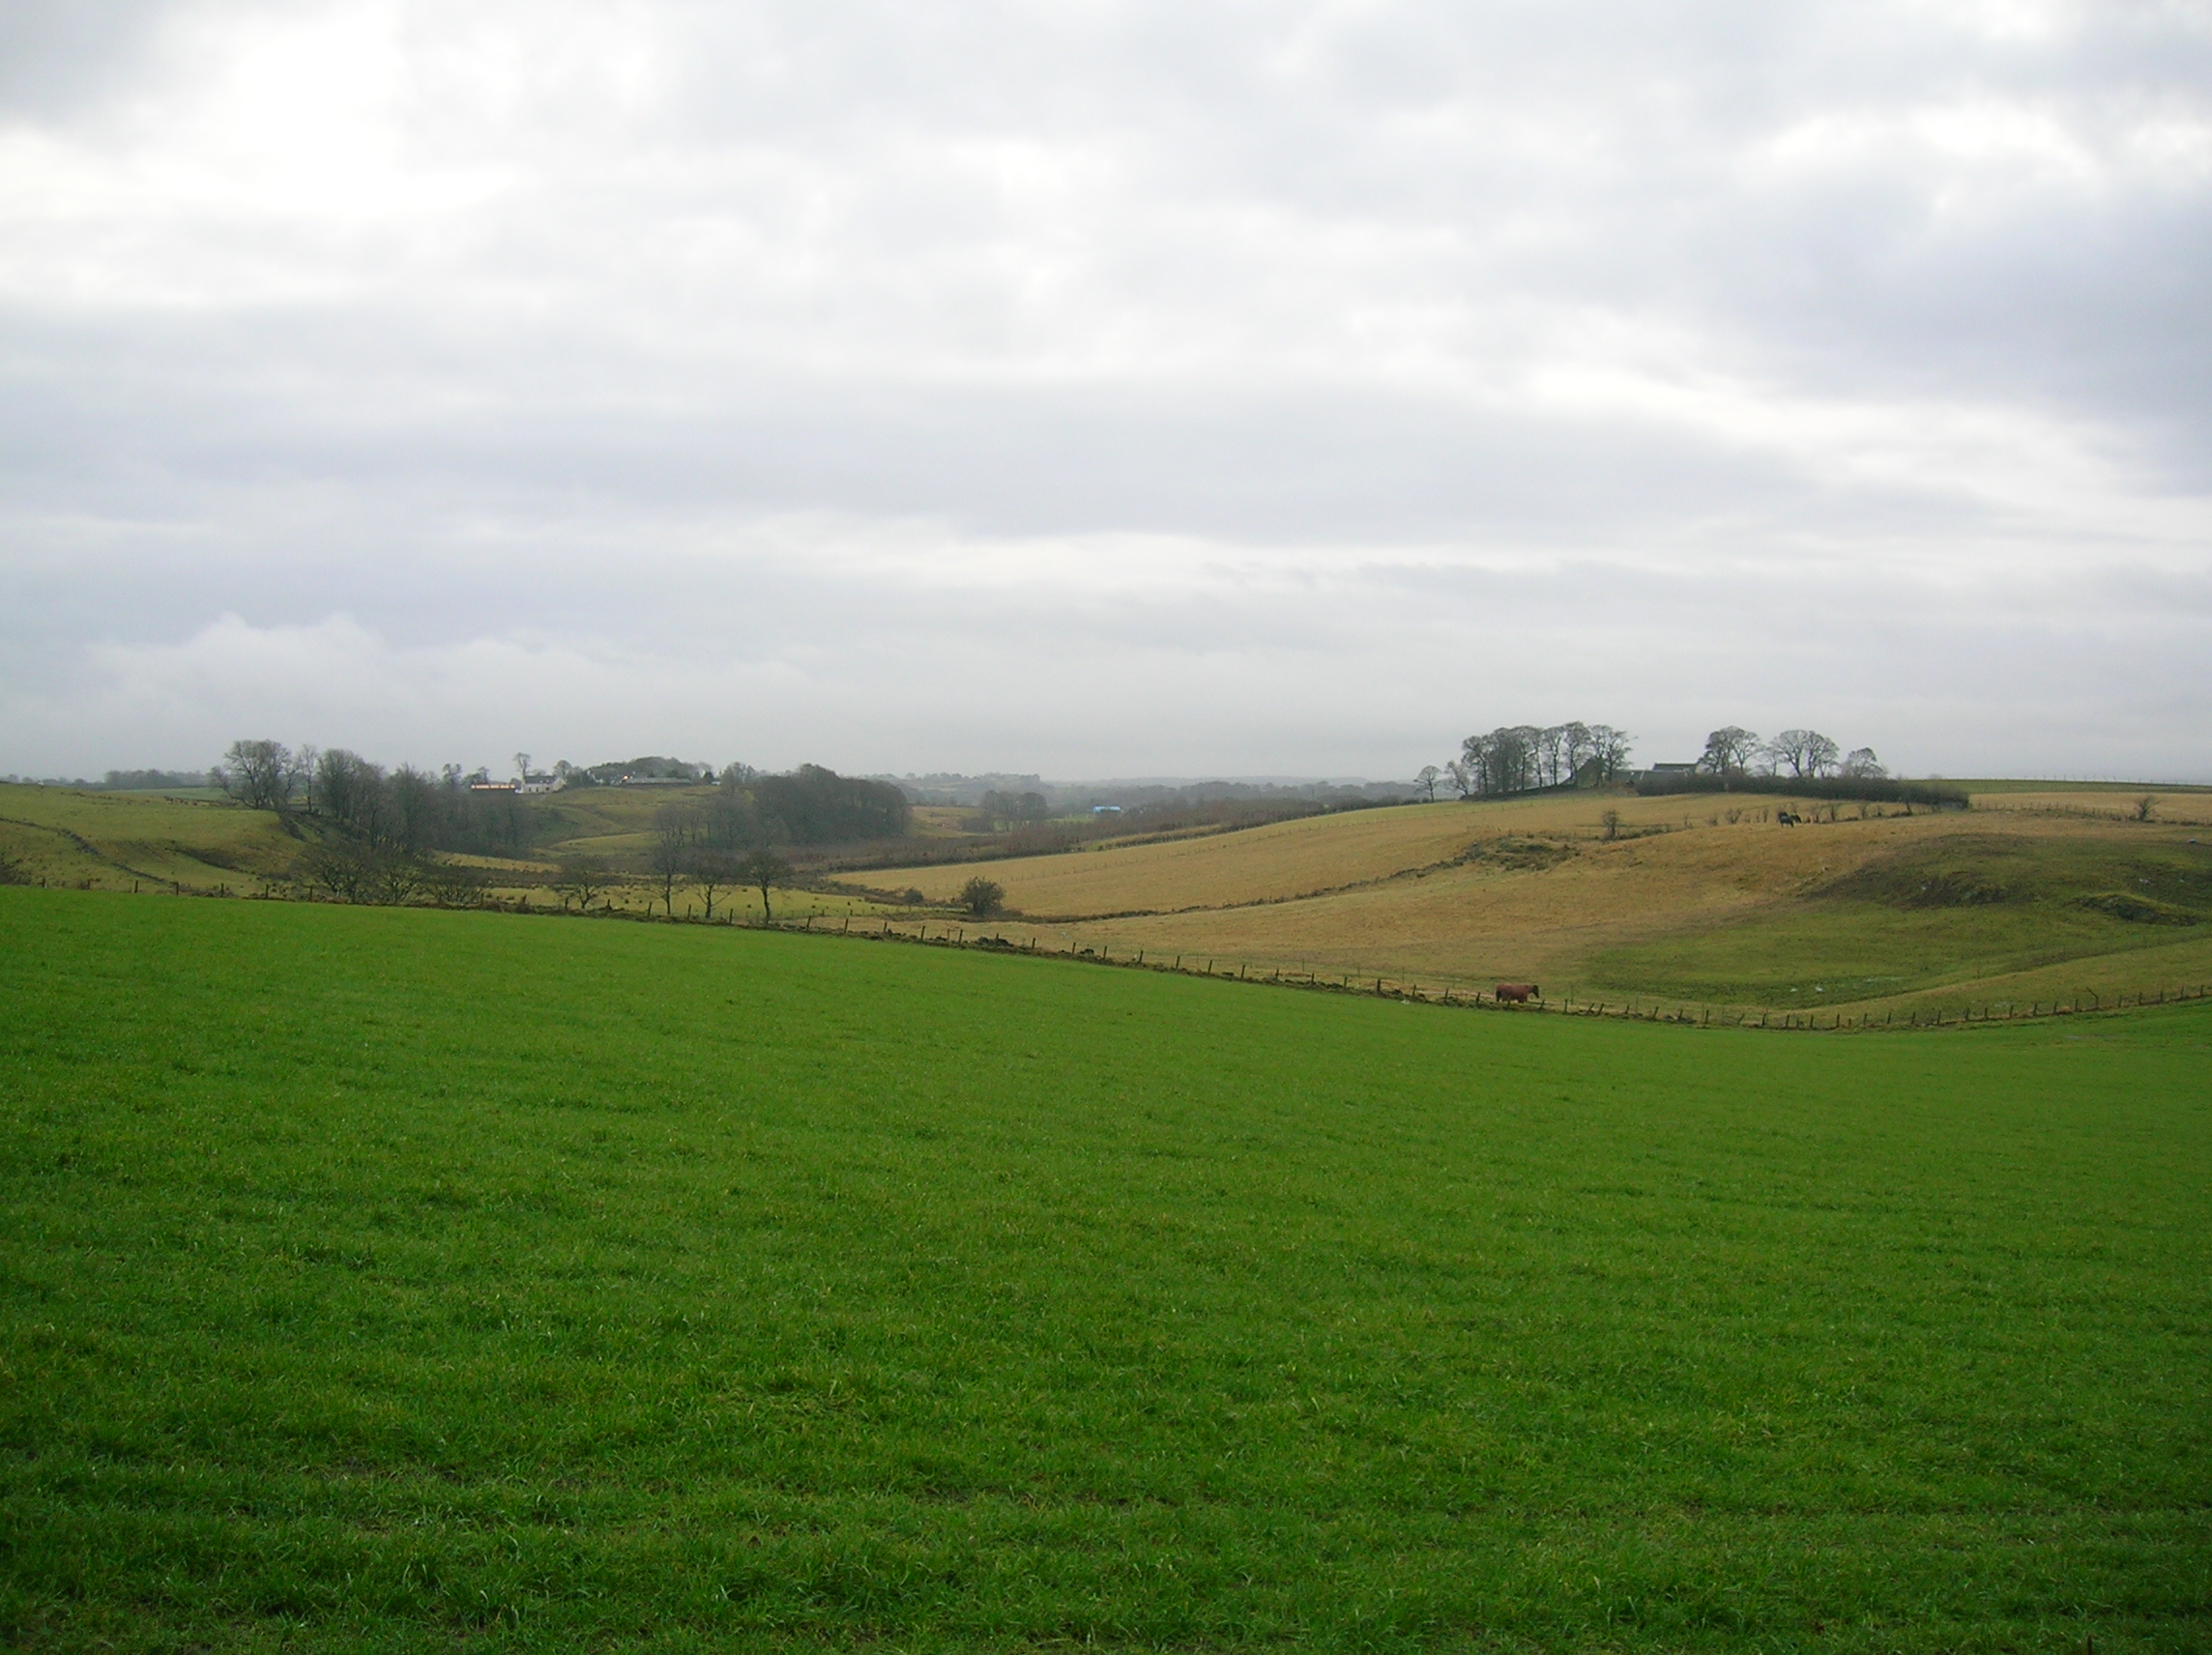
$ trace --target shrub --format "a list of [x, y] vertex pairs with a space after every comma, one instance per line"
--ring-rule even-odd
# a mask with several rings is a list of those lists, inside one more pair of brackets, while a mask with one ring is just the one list
[[979, 919], [988, 918], [1002, 910], [1004, 903], [1004, 887], [994, 881], [978, 876], [968, 881], [962, 888], [958, 899], [961, 908], [972, 916]]

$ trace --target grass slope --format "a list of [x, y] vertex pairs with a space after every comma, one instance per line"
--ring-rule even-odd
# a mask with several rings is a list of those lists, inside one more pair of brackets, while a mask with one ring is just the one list
[[1024, 1647], [1947, 1650], [2199, 1650], [2212, 1639], [2212, 1068], [2205, 1008], [1935, 1035], [1808, 1039], [1462, 1013], [1012, 959], [770, 934], [0, 889], [0, 1640], [30, 1649]]
[[300, 843], [286, 834], [272, 813], [247, 810], [223, 801], [0, 783], [0, 852], [20, 862], [31, 877], [54, 884], [129, 890], [133, 883], [181, 885], [188, 889], [255, 889], [263, 876], [279, 877], [300, 852]]
[[[2212, 852], [2181, 821], [2125, 822], [2110, 811], [2011, 808], [1934, 815], [1844, 804], [1835, 819], [1784, 829], [1770, 814], [1804, 802], [1754, 795], [1630, 799], [1585, 795], [1489, 803], [1408, 806], [1157, 846], [1114, 848], [992, 865], [1023, 921], [1053, 943], [1371, 975], [1388, 974], [1473, 988], [1521, 979], [1588, 995], [1789, 1008], [1844, 1001], [1943, 1005], [2049, 998], [2044, 974], [2059, 967], [2064, 991], [2137, 992], [2212, 980]], [[951, 866], [916, 875], [923, 891], [942, 895], [974, 870]], [[1617, 809], [1626, 836], [1605, 840], [1599, 815]], [[2168, 795], [2160, 808], [2177, 811], [2192, 796]]]

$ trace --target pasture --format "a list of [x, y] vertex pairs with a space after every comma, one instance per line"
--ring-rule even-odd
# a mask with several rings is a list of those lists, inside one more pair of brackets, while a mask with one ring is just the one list
[[[1849, 803], [1795, 828], [1774, 825], [1782, 798], [1726, 794], [1635, 799], [1592, 795], [1364, 811], [1165, 844], [1117, 847], [990, 864], [1019, 920], [1050, 945], [1422, 980], [1467, 990], [1517, 979], [1581, 994], [1797, 1010], [1845, 1002], [1944, 1009], [2091, 990], [2127, 993], [2212, 981], [2212, 854], [2192, 821], [2212, 818], [2212, 797], [2167, 794], [2153, 822], [2125, 821], [2111, 806], [2021, 803], [1959, 814]], [[964, 864], [903, 874], [927, 894], [948, 894], [976, 870]], [[1617, 812], [1616, 838], [1606, 837], [1605, 811]]]
[[269, 812], [249, 811], [223, 800], [0, 783], [0, 852], [19, 863], [31, 878], [51, 884], [129, 890], [135, 882], [144, 886], [180, 886], [189, 890], [255, 889], [264, 880], [280, 877], [301, 849]]
[[2080, 1651], [2201, 1650], [2212, 1628], [2212, 1006], [1916, 1035], [1820, 1038], [1492, 1015], [829, 938], [421, 911], [0, 889], [0, 1642], [27, 1649], [1140, 1649]]
[[[1412, 980], [1467, 993], [1501, 980], [1541, 982], [1551, 993], [1724, 1009], [1924, 1012], [2165, 991], [2212, 981], [2211, 794], [2162, 791], [2149, 823], [2128, 819], [2139, 791], [1978, 786], [1971, 814], [1845, 804], [1796, 828], [1774, 825], [1783, 798], [1742, 794], [1641, 798], [1594, 794], [1373, 809], [1039, 857], [870, 871], [777, 894], [776, 916], [841, 920], [912, 911], [900, 895], [911, 886], [941, 910], [978, 873], [1006, 887], [1010, 933], [1066, 952], [1089, 947], [1165, 960]], [[328, 827], [217, 803], [0, 786], [0, 848], [38, 881], [97, 888], [255, 891], [277, 887]], [[663, 890], [642, 873], [655, 811], [707, 797], [701, 788], [575, 789], [528, 802], [539, 839], [529, 859], [469, 857], [499, 903], [560, 907], [555, 869], [562, 856], [596, 854], [626, 872], [593, 901], [632, 916], [668, 911]], [[715, 892], [712, 917], [759, 916], [758, 895], [726, 886]], [[708, 893], [686, 879], [671, 892], [677, 917], [709, 918]], [[922, 837], [949, 830], [941, 809]]]

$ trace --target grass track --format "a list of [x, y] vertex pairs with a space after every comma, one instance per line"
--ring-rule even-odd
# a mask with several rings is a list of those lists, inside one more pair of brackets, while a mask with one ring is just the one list
[[1008, 959], [768, 935], [437, 914], [0, 890], [0, 1640], [27, 1648], [888, 1647], [1190, 1647], [1982, 1650], [2198, 1650], [2212, 1640], [2212, 1021], [2203, 1008], [1959, 1033], [1822, 1040], [1466, 1014]]

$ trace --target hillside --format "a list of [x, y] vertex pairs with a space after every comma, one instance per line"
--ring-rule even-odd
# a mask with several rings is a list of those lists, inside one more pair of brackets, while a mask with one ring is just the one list
[[[1907, 814], [1895, 805], [1821, 807], [1756, 794], [1648, 798], [1584, 794], [1491, 803], [1392, 806], [1045, 856], [862, 873], [777, 898], [778, 915], [845, 917], [903, 910], [908, 887], [943, 906], [977, 874], [1003, 884], [1015, 913], [1005, 927], [1052, 945], [1359, 976], [1391, 976], [1475, 991], [1500, 980], [1537, 982], [1552, 993], [1751, 1008], [1983, 1006], [2146, 992], [2212, 981], [2212, 793], [2160, 792], [2149, 822], [2130, 820], [2137, 792], [2038, 786], [1977, 791], [1971, 813]], [[323, 828], [220, 803], [10, 785], [0, 788], [0, 847], [36, 881], [99, 888], [252, 892], [277, 886]], [[706, 796], [704, 789], [582, 789], [530, 801], [541, 839], [530, 861], [473, 858], [500, 901], [559, 906], [552, 871], [558, 857], [590, 852], [641, 870], [655, 811]], [[663, 892], [640, 880], [599, 898], [634, 915], [664, 908]], [[723, 888], [714, 913], [758, 915], [758, 895]], [[706, 893], [679, 886], [678, 914], [703, 915]], [[1786, 828], [1773, 820], [1786, 807], [1813, 819]], [[923, 832], [958, 831], [955, 823], [924, 819]]]
[[247, 810], [223, 800], [0, 783], [0, 853], [16, 861], [32, 881], [112, 889], [180, 886], [189, 890], [252, 890], [288, 870], [303, 845], [268, 812]]
[[2043, 1649], [2177, 1654], [2204, 1647], [2212, 1150], [2206, 1006], [1933, 1034], [1829, 1039], [1499, 1016], [806, 936], [306, 904], [194, 902], [0, 889], [0, 1644], [21, 1649], [1029, 1651], [1042, 1648], [1948, 1652]]
[[[1470, 988], [1518, 979], [1591, 995], [1671, 995], [1692, 1002], [1784, 1006], [2050, 993], [2046, 973], [2059, 972], [2065, 990], [2161, 987], [2212, 978], [2212, 852], [2195, 842], [2212, 817], [2212, 794], [2165, 793], [2148, 824], [2125, 820], [2120, 798], [2048, 792], [1980, 800], [1969, 814], [1848, 805], [1785, 828], [1773, 817], [1805, 802], [1753, 795], [1639, 799], [1580, 796], [1491, 803], [1420, 805], [1317, 818], [1237, 833], [991, 864], [1018, 919], [1061, 944], [1227, 959], [1317, 972], [1417, 976]], [[930, 897], [949, 898], [977, 869], [956, 865], [901, 874]], [[1608, 840], [1604, 811], [1618, 813], [1617, 837]]]

